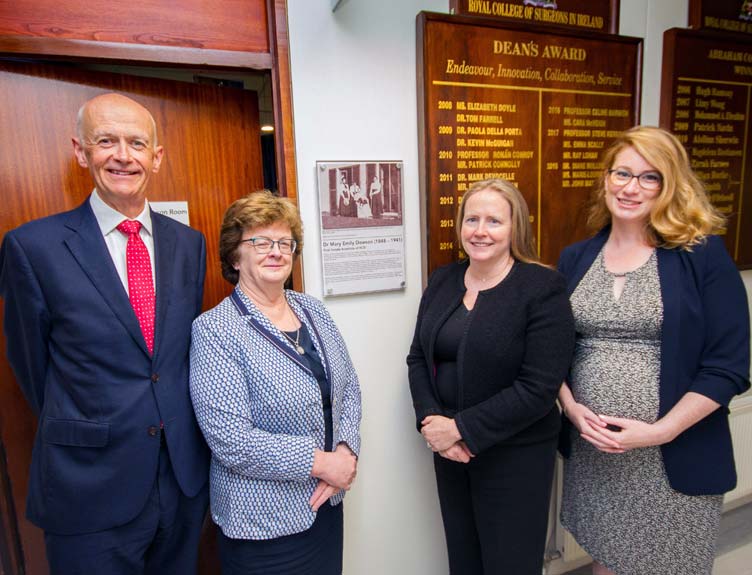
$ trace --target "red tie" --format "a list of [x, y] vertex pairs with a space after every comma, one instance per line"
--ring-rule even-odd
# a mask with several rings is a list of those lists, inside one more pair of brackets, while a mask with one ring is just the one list
[[129, 298], [141, 328], [149, 353], [153, 353], [155, 310], [155, 295], [149, 254], [145, 245], [139, 234], [141, 223], [137, 221], [125, 220], [118, 225], [117, 229], [128, 237], [126, 252], [127, 273]]

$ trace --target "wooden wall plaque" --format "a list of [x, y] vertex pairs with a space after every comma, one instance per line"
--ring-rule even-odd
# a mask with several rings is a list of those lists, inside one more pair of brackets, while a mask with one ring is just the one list
[[665, 31], [662, 75], [660, 125], [673, 132], [685, 145], [696, 173], [704, 182], [712, 202], [727, 218], [726, 247], [740, 268], [752, 268], [752, 167], [750, 123], [752, 95], [752, 39], [715, 32], [673, 29]]
[[422, 215], [427, 232], [426, 261], [429, 272], [462, 256], [454, 231], [454, 218], [463, 194], [473, 181], [497, 176], [515, 182], [528, 203], [540, 254], [544, 262], [555, 263], [563, 247], [588, 235], [583, 210], [595, 180], [601, 173], [600, 158], [603, 148], [621, 132], [638, 122], [642, 39], [563, 30], [559, 33], [485, 19], [422, 13], [417, 18], [421, 179], [424, 210]]
[[690, 0], [689, 9], [689, 24], [692, 28], [701, 29], [699, 28], [713, 29], [739, 33], [752, 34], [752, 2], [748, 0]]
[[618, 33], [619, 0], [519, 0], [507, 1], [485, 0], [450, 0], [450, 10], [453, 15], [482, 16], [507, 21], [532, 23], [536, 25], [555, 25], [614, 34]]

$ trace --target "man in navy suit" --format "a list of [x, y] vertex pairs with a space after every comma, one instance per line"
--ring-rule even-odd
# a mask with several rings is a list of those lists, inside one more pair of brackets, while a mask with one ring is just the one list
[[[115, 575], [136, 574], [183, 575], [195, 573], [198, 543], [208, 499], [208, 452], [193, 413], [188, 390], [188, 357], [191, 323], [201, 310], [205, 269], [205, 241], [202, 234], [150, 210], [145, 194], [151, 174], [158, 172], [164, 150], [158, 145], [155, 121], [147, 109], [121, 94], [102, 94], [83, 104], [73, 145], [78, 164], [90, 171], [96, 186], [89, 198], [74, 210], [30, 222], [6, 234], [0, 252], [0, 294], [4, 299], [8, 359], [24, 394], [39, 419], [30, 472], [27, 517], [44, 530], [51, 574]], [[125, 220], [135, 227], [132, 238], [118, 227]]]

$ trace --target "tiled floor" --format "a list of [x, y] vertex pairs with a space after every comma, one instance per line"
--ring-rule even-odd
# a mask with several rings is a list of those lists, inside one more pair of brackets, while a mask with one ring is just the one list
[[737, 548], [723, 555], [718, 556], [714, 564], [713, 575], [752, 575], [752, 542]]
[[[725, 513], [721, 521], [718, 545], [718, 552], [714, 566], [713, 575], [752, 575], [752, 503]], [[567, 573], [566, 575], [591, 575], [590, 565]]]
[[721, 530], [719, 536], [717, 557], [714, 566], [713, 575], [752, 575], [752, 504], [748, 504], [725, 514], [721, 522]]

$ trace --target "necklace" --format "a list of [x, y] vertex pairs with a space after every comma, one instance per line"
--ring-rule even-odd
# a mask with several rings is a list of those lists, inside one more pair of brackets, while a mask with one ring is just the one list
[[293, 346], [299, 355], [304, 355], [305, 351], [303, 347], [299, 344], [300, 336], [300, 327], [295, 332], [296, 336], [294, 340], [284, 331], [280, 331], [285, 337]]
[[[295, 332], [295, 337], [294, 341], [285, 331], [280, 330], [283, 335], [288, 339], [295, 349], [299, 355], [304, 355], [305, 351], [303, 347], [299, 344], [300, 339], [300, 335], [302, 324]], [[295, 324], [296, 317], [288, 303], [287, 308], [289, 313], [293, 319]]]
[[[507, 274], [509, 270], [514, 262], [514, 258], [510, 254], [508, 260], [504, 266], [499, 273], [495, 273], [490, 276], [482, 277], [475, 279], [471, 278], [471, 283], [478, 283], [482, 285], [482, 289], [485, 289], [485, 284], [490, 280], [495, 280], [495, 284], [500, 282]], [[466, 285], [469, 289], [471, 287]]]

